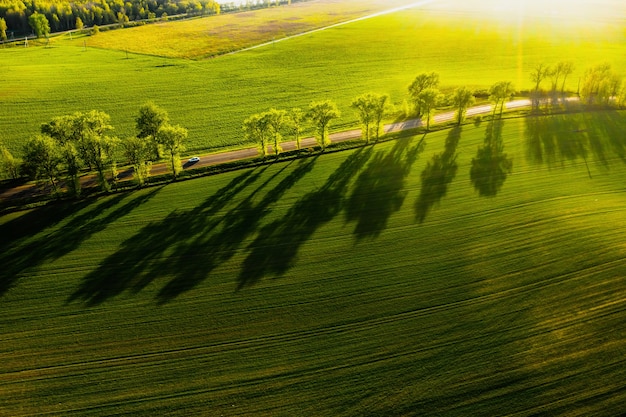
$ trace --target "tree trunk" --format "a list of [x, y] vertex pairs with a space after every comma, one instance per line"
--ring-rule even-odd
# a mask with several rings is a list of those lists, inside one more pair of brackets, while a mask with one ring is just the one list
[[174, 155], [175, 154], [171, 153], [171, 162], [173, 178], [175, 180], [177, 176], [175, 166]]

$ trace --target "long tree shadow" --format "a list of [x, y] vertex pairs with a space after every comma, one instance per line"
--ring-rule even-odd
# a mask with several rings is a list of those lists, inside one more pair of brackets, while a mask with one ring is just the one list
[[489, 123], [486, 129], [484, 142], [483, 146], [478, 149], [476, 157], [472, 159], [472, 165], [470, 171], [470, 178], [475, 188], [481, 196], [490, 197], [496, 196], [512, 169], [512, 161], [504, 151], [504, 147], [502, 139], [502, 130], [504, 122], [500, 120], [496, 120]]
[[[558, 130], [554, 129], [549, 118], [545, 116], [530, 116], [525, 119], [526, 127], [525, 131], [526, 143], [526, 156], [529, 161], [536, 164], [546, 164], [551, 167], [562, 160], [559, 149], [562, 141], [557, 134]], [[572, 129], [579, 130], [579, 128], [572, 127]]]
[[444, 152], [435, 154], [421, 174], [421, 189], [420, 194], [415, 204], [415, 212], [416, 220], [420, 223], [424, 222], [428, 213], [433, 205], [437, 203], [446, 195], [448, 187], [455, 177], [458, 169], [456, 161], [457, 154], [456, 151], [462, 131], [461, 127], [456, 127], [450, 130], [446, 139]]
[[157, 277], [161, 276], [163, 265], [167, 265], [168, 256], [180, 241], [191, 235], [206, 232], [216, 225], [217, 220], [212, 217], [225, 207], [229, 200], [258, 178], [260, 172], [247, 171], [232, 180], [203, 203], [189, 212], [172, 212], [163, 220], [149, 224], [131, 238], [123, 242], [119, 250], [110, 256], [94, 271], [85, 277], [81, 285], [69, 298], [68, 303], [80, 299], [91, 305], [98, 304], [130, 287], [135, 291], [139, 291]]
[[626, 146], [623, 133], [626, 123], [624, 116], [615, 111], [604, 112], [584, 113], [573, 115], [559, 115], [530, 117], [526, 119], [526, 127], [525, 131], [527, 160], [536, 164], [545, 164], [551, 167], [558, 165], [563, 166], [566, 161], [575, 162], [582, 159], [589, 171], [588, 163], [590, 158], [606, 168], [610, 167], [611, 152], [615, 154], [626, 163]]
[[[272, 204], [278, 202], [283, 195], [308, 173], [313, 169], [314, 164], [319, 156], [298, 161], [298, 165], [273, 188], [268, 191], [259, 202], [255, 203], [252, 195], [245, 199], [232, 210], [225, 215], [222, 221], [223, 225], [220, 231], [214, 234], [204, 236], [200, 235], [197, 239], [182, 246], [177, 254], [174, 278], [163, 287], [158, 295], [159, 302], [164, 303], [193, 288], [218, 266], [229, 259], [240, 249], [243, 242], [257, 231], [263, 218], [270, 213]], [[210, 257], [206, 259], [206, 253], [210, 253]], [[188, 262], [193, 258], [198, 262]]]
[[411, 168], [424, 148], [424, 136], [415, 146], [409, 147], [413, 138], [406, 138], [398, 139], [390, 152], [378, 151], [357, 179], [353, 191], [346, 204], [346, 222], [356, 222], [354, 233], [358, 240], [370, 237], [376, 237], [384, 230], [391, 215], [402, 207], [406, 194], [405, 187], [406, 179], [410, 172]]
[[257, 237], [248, 247], [249, 253], [244, 261], [238, 279], [238, 289], [255, 284], [263, 277], [271, 274], [279, 276], [284, 274], [295, 264], [300, 247], [309, 240], [317, 229], [334, 218], [339, 213], [343, 206], [348, 185], [354, 176], [372, 155], [373, 147], [361, 148], [348, 157], [320, 188], [303, 196], [292, 206], [284, 217], [265, 226], [261, 229]]
[[[149, 200], [161, 189], [155, 188], [149, 192], [137, 196], [126, 193], [117, 195], [100, 202], [91, 203], [83, 202], [33, 212], [33, 216], [52, 214], [48, 222], [41, 220], [33, 221], [34, 227], [26, 227], [27, 232], [34, 232], [37, 228], [42, 232], [47, 228], [55, 224], [62, 222], [64, 217], [72, 218], [65, 224], [60, 226], [52, 232], [28, 241], [26, 234], [18, 234], [18, 238], [9, 246], [7, 246], [0, 257], [0, 262], [3, 266], [0, 272], [0, 295], [4, 294], [11, 287], [30, 269], [37, 267], [49, 261], [57, 259], [75, 250], [86, 240], [93, 235], [105, 229], [112, 222], [121, 218]], [[13, 230], [16, 227], [33, 218], [30, 214], [13, 224], [6, 226]], [[70, 217], [78, 211], [80, 214]]]
[[[270, 211], [270, 206], [311, 169], [315, 159], [300, 160], [295, 169], [261, 197], [263, 191], [291, 165], [286, 163], [273, 175], [267, 178], [238, 205], [224, 213], [232, 199], [258, 181], [267, 167], [242, 173], [200, 205], [189, 211], [174, 211], [161, 221], [151, 223], [123, 243], [119, 250], [103, 261], [99, 267], [84, 278], [82, 284], [67, 301], [81, 300], [90, 306], [99, 304], [127, 290], [138, 292], [160, 277], [172, 277], [157, 294], [158, 303], [164, 303], [194, 287], [208, 276], [217, 266], [229, 259], [239, 248], [243, 240], [257, 229], [260, 221]], [[257, 195], [261, 201], [256, 203]]]
[[[81, 201], [73, 203], [57, 203], [34, 209], [12, 220], [0, 225], [0, 266], [0, 297], [8, 291], [18, 280], [24, 271], [45, 261], [51, 255], [45, 251], [50, 234], [40, 237], [35, 237], [45, 230], [53, 227], [64, 220], [87, 207], [90, 202]], [[55, 245], [53, 249], [58, 251], [61, 247]]]
[[44, 206], [32, 209], [5, 223], [0, 226], [0, 235], [2, 238], [0, 241], [0, 256], [5, 255], [10, 250], [19, 246], [42, 231], [56, 225], [92, 204], [95, 200], [81, 200], [74, 202], [64, 202], [50, 203]]
[[[596, 156], [598, 147], [603, 150], [608, 148], [607, 152], [612, 151], [622, 162], [626, 163], [626, 136], [624, 133], [626, 129], [626, 116], [623, 112], [611, 111], [604, 111], [585, 116], [585, 126], [591, 145], [592, 150]], [[610, 165], [605, 158], [603, 161], [606, 166]], [[596, 159], [599, 159], [597, 155]]]
[[[544, 163], [551, 167], [559, 164], [563, 166], [566, 161], [574, 161], [580, 158], [586, 160], [589, 150], [589, 143], [587, 139], [583, 121], [581, 115], [570, 116], [555, 115], [551, 116], [538, 116], [526, 118], [526, 128], [525, 133], [526, 137], [527, 155], [529, 161], [540, 164]], [[597, 151], [603, 148], [597, 146]]]

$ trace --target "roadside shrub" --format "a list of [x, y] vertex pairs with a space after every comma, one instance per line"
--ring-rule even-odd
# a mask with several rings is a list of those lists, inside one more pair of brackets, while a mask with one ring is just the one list
[[489, 93], [487, 89], [480, 89], [474, 91], [474, 96], [478, 99], [488, 99], [489, 97]]

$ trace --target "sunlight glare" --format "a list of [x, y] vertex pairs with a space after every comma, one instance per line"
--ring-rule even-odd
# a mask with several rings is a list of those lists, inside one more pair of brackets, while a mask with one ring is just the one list
[[607, 20], [624, 19], [626, 6], [622, 1], [608, 0], [593, 1], [585, 0], [502, 0], [495, 1], [486, 0], [485, 3], [491, 3], [493, 7], [492, 12], [501, 17], [508, 17], [512, 19], [549, 19], [555, 21], [570, 21], [591, 20], [598, 21]]

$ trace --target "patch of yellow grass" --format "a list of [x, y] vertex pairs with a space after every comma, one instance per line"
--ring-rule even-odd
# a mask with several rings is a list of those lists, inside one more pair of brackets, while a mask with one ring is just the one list
[[375, 0], [346, 1], [330, 0], [314, 0], [285, 6], [178, 21], [161, 22], [127, 29], [102, 32], [97, 35], [71, 41], [81, 47], [85, 41], [86, 46], [126, 51], [136, 53], [175, 58], [197, 59], [218, 55], [287, 36], [346, 21], [384, 10], [412, 3], [412, 0], [390, 0], [383, 2]]

